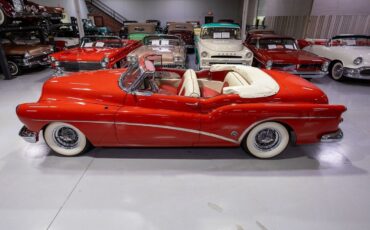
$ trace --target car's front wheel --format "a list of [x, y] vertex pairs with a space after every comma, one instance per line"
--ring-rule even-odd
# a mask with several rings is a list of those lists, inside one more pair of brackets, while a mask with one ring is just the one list
[[343, 72], [344, 72], [343, 65], [341, 62], [337, 61], [338, 62], [334, 62], [331, 66], [329, 72], [330, 70], [330, 75], [334, 80], [338, 81], [342, 81], [344, 79]]
[[288, 144], [290, 138], [288, 130], [282, 124], [275, 122], [265, 122], [258, 125], [251, 129], [251, 130], [244, 139], [242, 145], [243, 149], [254, 156], [260, 158], [271, 158], [278, 155], [284, 151]]
[[16, 76], [20, 74], [20, 69], [18, 65], [14, 62], [12, 61], [8, 61], [8, 67], [9, 71], [12, 76]]
[[82, 153], [86, 151], [89, 147], [89, 143], [85, 135], [78, 129], [73, 125], [61, 122], [54, 122], [49, 124], [44, 131], [44, 137], [45, 141], [50, 148], [57, 153], [64, 156], [74, 156]]

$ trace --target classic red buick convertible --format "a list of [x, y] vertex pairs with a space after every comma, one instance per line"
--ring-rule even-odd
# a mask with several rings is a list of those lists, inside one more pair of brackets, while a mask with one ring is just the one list
[[19, 133], [26, 141], [36, 142], [41, 131], [46, 142], [52, 150], [62, 155], [71, 156], [83, 153], [91, 146], [102, 147], [124, 146], [153, 147], [194, 146], [222, 146], [233, 147], [242, 146], [244, 150], [259, 158], [271, 158], [284, 151], [290, 140], [298, 144], [340, 140], [343, 134], [338, 126], [342, 120], [341, 114], [347, 109], [341, 105], [329, 105], [327, 96], [319, 89], [312, 84], [298, 77], [292, 76], [286, 73], [240, 65], [214, 65], [208, 70], [196, 72], [192, 70], [155, 68], [151, 61], [139, 59], [139, 65], [132, 65], [125, 69], [103, 70], [91, 72], [77, 73], [64, 77], [54, 77], [45, 82], [40, 99], [35, 103], [27, 103], [19, 105], [16, 110], [18, 117], [25, 125]]
[[61, 74], [65, 71], [71, 72], [115, 68], [121, 67], [121, 64], [126, 61], [126, 55], [141, 45], [138, 41], [128, 40], [122, 40], [121, 38], [112, 36], [86, 36], [81, 39], [81, 43], [79, 47], [74, 48], [58, 52], [49, 56], [52, 62], [52, 67], [56, 69], [57, 74]]
[[244, 44], [252, 51], [254, 55], [253, 66], [263, 67], [269, 69], [284, 71], [306, 78], [320, 78], [325, 76], [328, 72], [329, 60], [318, 56], [312, 53], [299, 49], [299, 48], [294, 38], [290, 37], [273, 34], [263, 34], [256, 32], [258, 33], [252, 33], [246, 40]]

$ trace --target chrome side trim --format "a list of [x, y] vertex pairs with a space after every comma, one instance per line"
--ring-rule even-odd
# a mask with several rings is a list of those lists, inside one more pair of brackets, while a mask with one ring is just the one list
[[244, 136], [255, 126], [260, 123], [268, 121], [272, 121], [278, 119], [332, 119], [337, 118], [332, 116], [330, 117], [272, 117], [267, 119], [261, 120], [252, 124], [247, 128], [244, 131], [241, 135], [240, 135], [238, 140], [236, 140], [212, 133], [197, 130], [171, 126], [151, 124], [138, 123], [126, 122], [121, 122], [99, 121], [76, 120], [43, 120], [35, 119], [32, 121], [43, 122], [63, 122], [82, 123], [105, 124], [127, 125], [134, 126], [150, 127], [166, 129], [175, 130], [179, 131], [192, 133], [199, 134], [212, 137], [233, 143], [238, 144], [240, 144]]
[[148, 124], [136, 123], [119, 122], [115, 123], [119, 125], [139, 126], [146, 127], [150, 127], [166, 129], [180, 131], [203, 135], [213, 137], [217, 139], [219, 139], [237, 144], [238, 144], [238, 141], [222, 136], [212, 133], [197, 130], [182, 128], [169, 126], [159, 125]]
[[321, 137], [321, 142], [326, 142], [324, 143], [332, 142], [336, 142], [342, 140], [344, 135], [341, 129], [339, 129], [335, 132], [326, 134]]

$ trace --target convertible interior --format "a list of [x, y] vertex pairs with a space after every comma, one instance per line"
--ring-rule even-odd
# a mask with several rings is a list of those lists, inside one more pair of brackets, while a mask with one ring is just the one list
[[[201, 77], [197, 78], [197, 73], [191, 69], [186, 70], [181, 77], [180, 73], [163, 70], [158, 72], [154, 79], [157, 90], [157, 93], [169, 95], [181, 95], [181, 96], [209, 98], [220, 95], [231, 94], [237, 94], [243, 98], [255, 98], [271, 96], [275, 94], [279, 91], [279, 86], [276, 81], [267, 74], [259, 69], [254, 67], [238, 65], [213, 65], [209, 71], [208, 78]], [[218, 77], [211, 77], [215, 75]]]

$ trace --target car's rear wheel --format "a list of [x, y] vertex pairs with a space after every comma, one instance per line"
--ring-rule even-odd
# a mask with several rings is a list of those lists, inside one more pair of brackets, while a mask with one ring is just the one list
[[271, 158], [276, 156], [283, 152], [286, 148], [289, 142], [290, 137], [287, 129], [282, 124], [275, 122], [266, 122], [258, 125], [251, 129], [251, 130], [244, 139], [242, 143], [242, 146], [245, 151], [251, 154], [256, 157], [261, 158]]
[[44, 131], [44, 137], [45, 141], [50, 148], [57, 153], [64, 156], [73, 156], [78, 155], [88, 150], [90, 145], [85, 135], [78, 129], [73, 125], [61, 122], [54, 122], [49, 124]]
[[337, 61], [338, 62], [334, 62], [331, 66], [329, 72], [330, 70], [330, 75], [334, 80], [338, 81], [342, 81], [344, 79], [343, 72], [344, 72], [343, 65], [341, 62]]
[[20, 70], [18, 65], [14, 62], [12, 61], [8, 61], [8, 67], [9, 71], [12, 76], [18, 76], [16, 75], [20, 74]]

